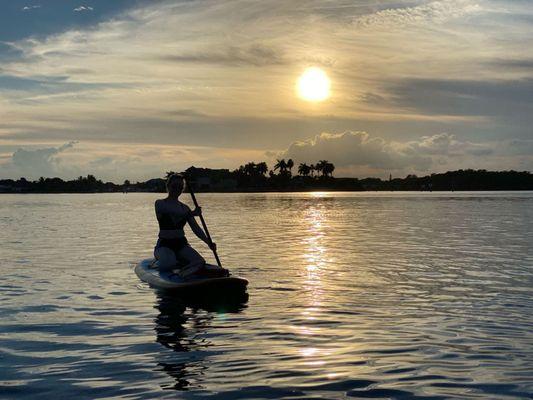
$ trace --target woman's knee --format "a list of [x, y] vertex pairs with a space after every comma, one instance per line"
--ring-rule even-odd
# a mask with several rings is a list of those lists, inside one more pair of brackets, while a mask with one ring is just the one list
[[204, 258], [195, 250], [190, 246], [186, 246], [180, 250], [179, 255], [180, 259], [184, 259], [183, 260], [186, 264], [193, 265], [204, 265], [206, 262]]

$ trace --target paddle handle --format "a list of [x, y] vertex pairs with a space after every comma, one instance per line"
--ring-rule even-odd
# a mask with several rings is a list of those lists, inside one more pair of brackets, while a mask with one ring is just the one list
[[[202, 225], [204, 231], [208, 239], [210, 244], [214, 243], [213, 242], [210, 235], [209, 231], [203, 216], [202, 214], [199, 215]], [[187, 180], [187, 186], [188, 188], [195, 207], [199, 207], [196, 197], [192, 188], [192, 186], [189, 180]], [[219, 267], [222, 267], [222, 265], [215, 249], [212, 248], [213, 253]]]

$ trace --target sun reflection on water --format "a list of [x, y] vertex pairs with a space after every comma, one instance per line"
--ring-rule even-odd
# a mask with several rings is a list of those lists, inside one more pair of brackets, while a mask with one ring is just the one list
[[324, 245], [324, 240], [326, 233], [326, 228], [324, 210], [318, 207], [312, 207], [305, 212], [302, 223], [306, 226], [305, 230], [307, 234], [303, 241], [303, 256], [305, 260], [304, 264], [307, 272], [307, 276], [306, 285], [316, 287], [320, 286], [321, 277], [326, 267], [326, 263], [328, 254], [327, 249]]
[[322, 198], [328, 195], [329, 193], [330, 192], [322, 191], [314, 191], [316, 192], [311, 192], [309, 193], [311, 197], [316, 198]]
[[[301, 220], [302, 230], [304, 233], [302, 240], [302, 255], [303, 261], [301, 264], [303, 268], [302, 273], [304, 288], [306, 296], [304, 306], [300, 312], [301, 318], [303, 325], [295, 326], [295, 331], [300, 335], [310, 337], [320, 335], [321, 328], [311, 326], [317, 319], [321, 312], [323, 300], [324, 290], [323, 274], [327, 272], [328, 249], [324, 242], [327, 229], [327, 221], [325, 211], [320, 205], [314, 205], [304, 211]], [[298, 350], [301, 356], [306, 359], [304, 364], [310, 367], [323, 367], [326, 363], [324, 349], [313, 347], [304, 347]], [[320, 197], [319, 192], [311, 194], [315, 197]]]
[[301, 349], [300, 352], [304, 357], [307, 357], [315, 355], [318, 351], [318, 349], [316, 348], [303, 348], [305, 349]]

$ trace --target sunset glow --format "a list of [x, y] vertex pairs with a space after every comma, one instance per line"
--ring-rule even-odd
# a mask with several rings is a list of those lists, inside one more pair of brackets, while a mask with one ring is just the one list
[[239, 2], [195, 1], [118, 1], [92, 0], [85, 5], [59, 0], [40, 3], [5, 1], [0, 4], [0, 179], [55, 177], [74, 179], [91, 173], [103, 181], [148, 180], [161, 175], [162, 171], [182, 171], [192, 165], [233, 170], [246, 163], [264, 161], [271, 167], [278, 158], [292, 159], [296, 165], [322, 160], [334, 163], [337, 177], [399, 177], [472, 169], [533, 171], [533, 111], [532, 46], [528, 46], [533, 23], [525, 17], [532, 15], [528, 2], [455, 0], [398, 2], [372, 0], [361, 2], [265, 1], [245, 7]]
[[313, 67], [305, 70], [303, 74], [299, 77], [297, 85], [298, 94], [303, 100], [318, 102], [327, 99], [330, 95], [330, 81], [325, 72], [318, 68]]

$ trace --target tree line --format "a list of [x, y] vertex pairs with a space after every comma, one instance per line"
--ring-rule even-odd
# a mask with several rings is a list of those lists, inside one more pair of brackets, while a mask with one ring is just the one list
[[[289, 178], [292, 177], [292, 170], [295, 165], [292, 159], [284, 160], [286, 159], [277, 159], [273, 169], [269, 171], [267, 163], [263, 161], [258, 163], [253, 162], [249, 162], [241, 166], [233, 172], [237, 174], [252, 176], [266, 176], [267, 172], [270, 178], [276, 177], [276, 175]], [[298, 167], [298, 175], [304, 177], [312, 176], [313, 177], [331, 177], [335, 168], [334, 164], [326, 160], [321, 160], [314, 164], [300, 163]]]
[[[334, 165], [324, 160], [317, 162], [312, 169], [307, 169], [303, 163], [298, 166], [298, 175], [292, 176], [294, 164], [291, 160], [277, 160], [271, 171], [265, 162], [249, 162], [234, 170], [190, 167], [183, 172], [196, 183], [198, 191], [219, 191], [223, 192], [254, 191], [301, 191], [324, 190], [359, 191], [457, 191], [494, 190], [533, 190], [533, 174], [527, 171], [515, 171], [459, 170], [419, 177], [411, 174], [403, 178], [382, 179], [378, 178], [333, 178]], [[60, 178], [41, 178], [33, 182], [22, 177], [18, 180], [8, 179], [0, 180], [0, 192], [7, 193], [77, 193], [142, 191], [149, 192], [164, 192], [166, 176], [134, 183], [127, 180], [120, 184], [104, 182], [92, 175], [65, 181]], [[167, 176], [175, 172], [168, 170]]]

